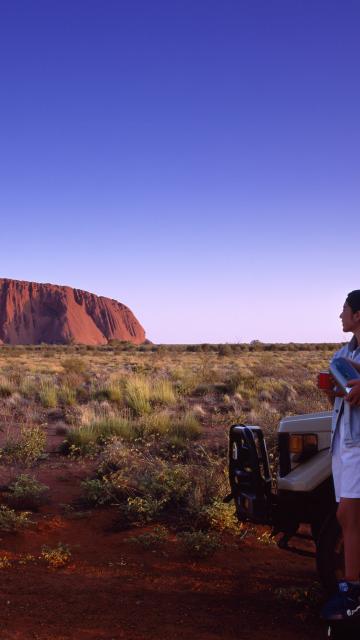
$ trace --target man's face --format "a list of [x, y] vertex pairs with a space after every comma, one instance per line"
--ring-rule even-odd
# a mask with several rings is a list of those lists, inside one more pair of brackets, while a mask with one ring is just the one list
[[360, 310], [354, 313], [349, 305], [345, 301], [342, 312], [340, 315], [342, 322], [344, 332], [353, 332], [360, 327]]

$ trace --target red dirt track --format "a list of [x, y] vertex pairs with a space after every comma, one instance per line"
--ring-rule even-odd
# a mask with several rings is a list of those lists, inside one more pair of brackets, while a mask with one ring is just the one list
[[[272, 545], [267, 545], [250, 536], [235, 543], [232, 537], [225, 540], [225, 547], [209, 559], [194, 561], [188, 559], [172, 534], [164, 546], [146, 551], [140, 545], [127, 542], [127, 538], [139, 535], [142, 530], [116, 531], [116, 509], [105, 509], [64, 515], [64, 508], [58, 505], [71, 503], [79, 492], [79, 469], [70, 462], [55, 463], [45, 470], [38, 469], [37, 478], [51, 486], [51, 503], [44, 506], [34, 517], [36, 524], [30, 529], [18, 534], [3, 534], [0, 543], [0, 556], [10, 558], [11, 567], [0, 569], [0, 640], [216, 640], [249, 640], [304, 640], [311, 635], [315, 638], [326, 637], [325, 630], [318, 617], [318, 605], [283, 600], [276, 590], [292, 586], [304, 590], [316, 580], [314, 560], [289, 554]], [[68, 567], [57, 569], [50, 568], [39, 557], [43, 544], [54, 546], [60, 541], [71, 546], [72, 556]], [[30, 554], [35, 557], [27, 561], [24, 554]]]

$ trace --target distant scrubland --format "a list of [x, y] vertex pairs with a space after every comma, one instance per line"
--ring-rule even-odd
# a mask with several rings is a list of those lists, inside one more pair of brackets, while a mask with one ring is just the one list
[[250, 344], [192, 345], [134, 345], [127, 343], [114, 343], [101, 347], [75, 346], [1, 346], [0, 351], [0, 425], [2, 429], [1, 464], [16, 470], [9, 509], [36, 502], [44, 498], [46, 490], [34, 484], [38, 470], [49, 462], [49, 456], [69, 458], [82, 464], [89, 462], [89, 475], [81, 485], [84, 506], [112, 506], [123, 527], [146, 523], [157, 523], [159, 537], [164, 524], [183, 532], [183, 544], [206, 549], [212, 548], [216, 532], [237, 527], [233, 515], [233, 507], [221, 502], [227, 491], [227, 435], [229, 425], [238, 422], [259, 425], [265, 429], [270, 443], [270, 453], [274, 461], [275, 432], [279, 420], [285, 415], [328, 409], [326, 400], [316, 387], [316, 373], [326, 367], [337, 344], [265, 344], [255, 341]]

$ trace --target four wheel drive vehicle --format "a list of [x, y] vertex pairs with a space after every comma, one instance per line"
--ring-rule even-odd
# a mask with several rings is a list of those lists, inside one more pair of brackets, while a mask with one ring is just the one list
[[316, 561], [320, 581], [329, 593], [334, 591], [337, 581], [343, 576], [343, 547], [341, 530], [336, 519], [336, 504], [332, 479], [330, 447], [331, 433], [331, 411], [311, 414], [286, 417], [281, 421], [277, 432], [279, 460], [277, 478], [272, 479], [266, 444], [262, 430], [256, 426], [234, 425], [230, 428], [229, 449], [229, 477], [231, 489], [229, 499], [234, 498], [237, 516], [240, 521], [271, 525], [274, 535], [283, 533], [278, 543], [281, 548], [306, 553], [288, 545], [291, 537], [307, 537], [298, 532], [301, 524], [310, 525], [311, 536], [316, 544]]

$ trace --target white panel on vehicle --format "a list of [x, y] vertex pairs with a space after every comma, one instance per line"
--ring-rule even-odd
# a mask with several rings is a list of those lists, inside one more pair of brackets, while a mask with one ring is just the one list
[[280, 433], [302, 433], [306, 432], [311, 433], [317, 433], [327, 431], [331, 431], [332, 411], [328, 411], [326, 412], [321, 412], [310, 414], [298, 415], [286, 417], [281, 420], [278, 431]]
[[328, 449], [320, 452], [307, 461], [299, 465], [283, 478], [278, 477], [278, 490], [283, 490], [301, 492], [307, 492], [311, 491], [317, 487], [331, 475], [331, 456]]

